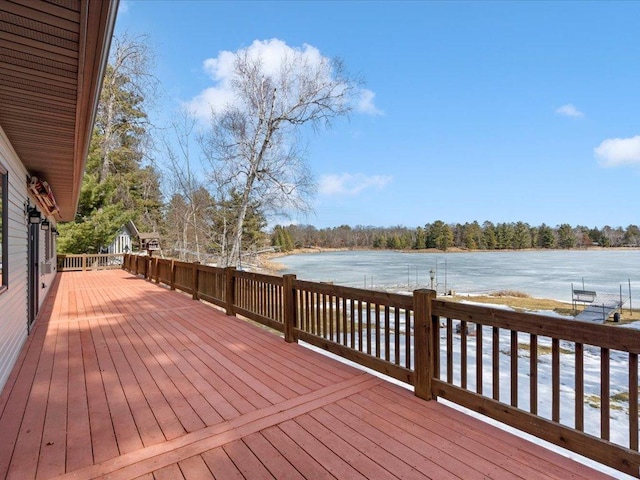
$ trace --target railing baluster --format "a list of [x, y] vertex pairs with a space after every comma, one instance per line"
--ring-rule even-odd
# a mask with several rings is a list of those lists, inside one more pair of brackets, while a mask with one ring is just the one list
[[[335, 298], [332, 294], [329, 297], [329, 313], [330, 335], [330, 340], [333, 341], [339, 341], [339, 326], [337, 326], [336, 319], [334, 315], [334, 306]], [[336, 332], [337, 334], [337, 340], [336, 339]]]
[[336, 295], [334, 298], [336, 303], [336, 343], [340, 343], [340, 336], [342, 332], [342, 321], [341, 317], [339, 316], [343, 314], [343, 312], [340, 308], [340, 302], [341, 298]]
[[[394, 335], [394, 359], [396, 364], [400, 364], [400, 313], [401, 315], [400, 309], [396, 307], [394, 310], [394, 328], [395, 326]], [[405, 338], [407, 335], [405, 332]]]
[[357, 300], [358, 308], [357, 322], [358, 328], [358, 349], [361, 353], [363, 350], [363, 335], [362, 312], [362, 302]]
[[376, 301], [375, 308], [375, 320], [376, 350], [376, 357], [381, 359], [381, 335], [380, 328], [381, 330], [380, 323], [380, 306]]
[[327, 315], [326, 294], [321, 294], [321, 313], [322, 323], [321, 321], [322, 330], [321, 334], [325, 340], [328, 336]]
[[343, 340], [343, 344], [346, 345], [348, 344], [348, 326], [347, 328], [348, 322], [347, 305], [347, 301], [346, 297], [342, 297], [342, 310]]
[[446, 376], [448, 384], [453, 382], [453, 323], [452, 318], [447, 318], [446, 321]]
[[411, 340], [412, 336], [411, 321], [412, 316], [410, 310], [404, 310], [405, 320], [405, 368], [412, 368], [412, 355]]
[[512, 406], [517, 407], [518, 405], [518, 335], [517, 331], [511, 330], [510, 334], [511, 338], [510, 355], [510, 374], [511, 404]]
[[538, 405], [538, 336], [534, 334], [530, 334], [530, 369], [529, 373], [530, 377], [530, 413], [537, 415]]
[[499, 327], [492, 327], [492, 391], [493, 399], [498, 400], [500, 399], [500, 376], [499, 353]]
[[367, 339], [367, 343], [366, 350], [367, 354], [371, 355], [372, 351], [372, 333], [371, 310], [371, 306], [370, 302], [365, 302], [366, 314], [366, 321]]
[[638, 354], [634, 353], [629, 353], [629, 420], [630, 442], [630, 449], [638, 451], [639, 447], [639, 428], [638, 421], [639, 417], [638, 406]]
[[610, 440], [610, 350], [607, 348], [601, 348], [601, 396], [600, 400], [601, 406], [601, 438], [605, 440]]
[[390, 325], [390, 309], [389, 305], [385, 305], [384, 315], [385, 319], [384, 324], [385, 348], [385, 355], [384, 357], [386, 361], [390, 361], [390, 338], [391, 334]]
[[353, 298], [349, 303], [350, 303], [350, 338], [351, 342], [350, 347], [355, 350], [356, 321], [355, 323], [355, 306]]
[[584, 431], [584, 347], [582, 343], [575, 343], [575, 354], [574, 352], [575, 360], [575, 430]]
[[477, 323], [476, 328], [476, 392], [481, 395], [483, 394], [483, 326]]
[[461, 360], [461, 387], [465, 389], [467, 388], [468, 359], [467, 356], [467, 347], [468, 325], [467, 321], [461, 321]]
[[552, 420], [559, 423], [560, 417], [560, 357], [559, 340], [553, 337], [552, 342]]

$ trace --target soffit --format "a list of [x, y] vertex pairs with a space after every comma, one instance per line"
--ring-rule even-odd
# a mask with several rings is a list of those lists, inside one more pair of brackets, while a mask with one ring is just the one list
[[29, 173], [49, 183], [59, 207], [62, 220], [72, 220], [75, 215], [97, 103], [115, 20], [118, 0], [0, 0], [0, 123], [17, 154]]

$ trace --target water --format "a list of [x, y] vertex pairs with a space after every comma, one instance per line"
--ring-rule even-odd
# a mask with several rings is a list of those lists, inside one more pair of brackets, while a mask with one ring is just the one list
[[435, 278], [432, 286], [440, 293], [451, 290], [457, 293], [481, 294], [504, 290], [515, 290], [540, 298], [549, 298], [570, 302], [572, 282], [575, 289], [595, 290], [599, 293], [619, 293], [621, 285], [623, 296], [628, 296], [630, 279], [632, 297], [638, 296], [640, 306], [640, 250], [603, 250], [553, 251], [434, 253], [422, 253], [386, 251], [348, 251], [301, 254], [282, 257], [276, 260], [287, 268], [281, 273], [295, 273], [299, 279], [314, 281], [333, 282], [339, 285], [405, 292], [418, 288], [431, 288], [430, 270], [434, 271]]

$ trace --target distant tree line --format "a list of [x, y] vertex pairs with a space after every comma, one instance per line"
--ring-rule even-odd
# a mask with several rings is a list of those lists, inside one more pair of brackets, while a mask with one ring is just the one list
[[640, 228], [633, 224], [625, 228], [605, 226], [601, 229], [565, 224], [554, 227], [543, 224], [539, 226], [532, 226], [525, 222], [497, 223], [486, 221], [481, 224], [477, 222], [450, 224], [438, 220], [422, 227], [412, 228], [400, 226], [392, 227], [352, 226], [344, 225], [338, 227], [318, 229], [310, 225], [275, 226], [272, 235], [272, 245], [279, 247], [283, 251], [314, 246], [324, 248], [363, 248], [378, 249], [417, 250], [434, 248], [445, 251], [452, 248], [458, 248], [470, 250], [496, 250], [549, 249], [556, 248], [563, 249], [582, 248], [594, 246], [611, 247], [640, 247]]

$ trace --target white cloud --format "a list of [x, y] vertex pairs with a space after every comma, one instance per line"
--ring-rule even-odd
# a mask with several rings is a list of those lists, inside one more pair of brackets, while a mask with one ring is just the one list
[[370, 90], [366, 89], [361, 89], [356, 109], [359, 112], [371, 115], [384, 115], [384, 111], [381, 110], [376, 107], [373, 101], [375, 93]]
[[[301, 47], [291, 47], [281, 40], [275, 38], [267, 40], [255, 40], [248, 48], [235, 51], [220, 51], [217, 57], [205, 59], [203, 63], [203, 70], [210, 77], [214, 84], [210, 87], [205, 89], [192, 99], [184, 104], [188, 111], [201, 119], [207, 119], [212, 111], [223, 108], [234, 103], [236, 99], [232, 89], [232, 84], [234, 77], [234, 64], [239, 55], [246, 53], [252, 59], [260, 59], [264, 73], [274, 76], [280, 76], [284, 59], [294, 56], [299, 57], [308, 65], [318, 65], [327, 60], [316, 47], [306, 44]], [[372, 103], [375, 93], [366, 89], [361, 89], [355, 107], [358, 112], [374, 115], [384, 114]]]
[[555, 113], [564, 116], [576, 118], [583, 117], [584, 113], [579, 110], [572, 104], [566, 104], [559, 107], [555, 110]]
[[614, 138], [604, 140], [598, 147], [594, 148], [594, 154], [602, 166], [607, 167], [611, 167], [640, 164], [640, 135], [629, 138]]
[[319, 184], [319, 190], [321, 194], [328, 195], [356, 195], [368, 188], [383, 189], [393, 178], [389, 176], [367, 176], [363, 174], [356, 174], [344, 173], [342, 174], [331, 174], [321, 176]]

